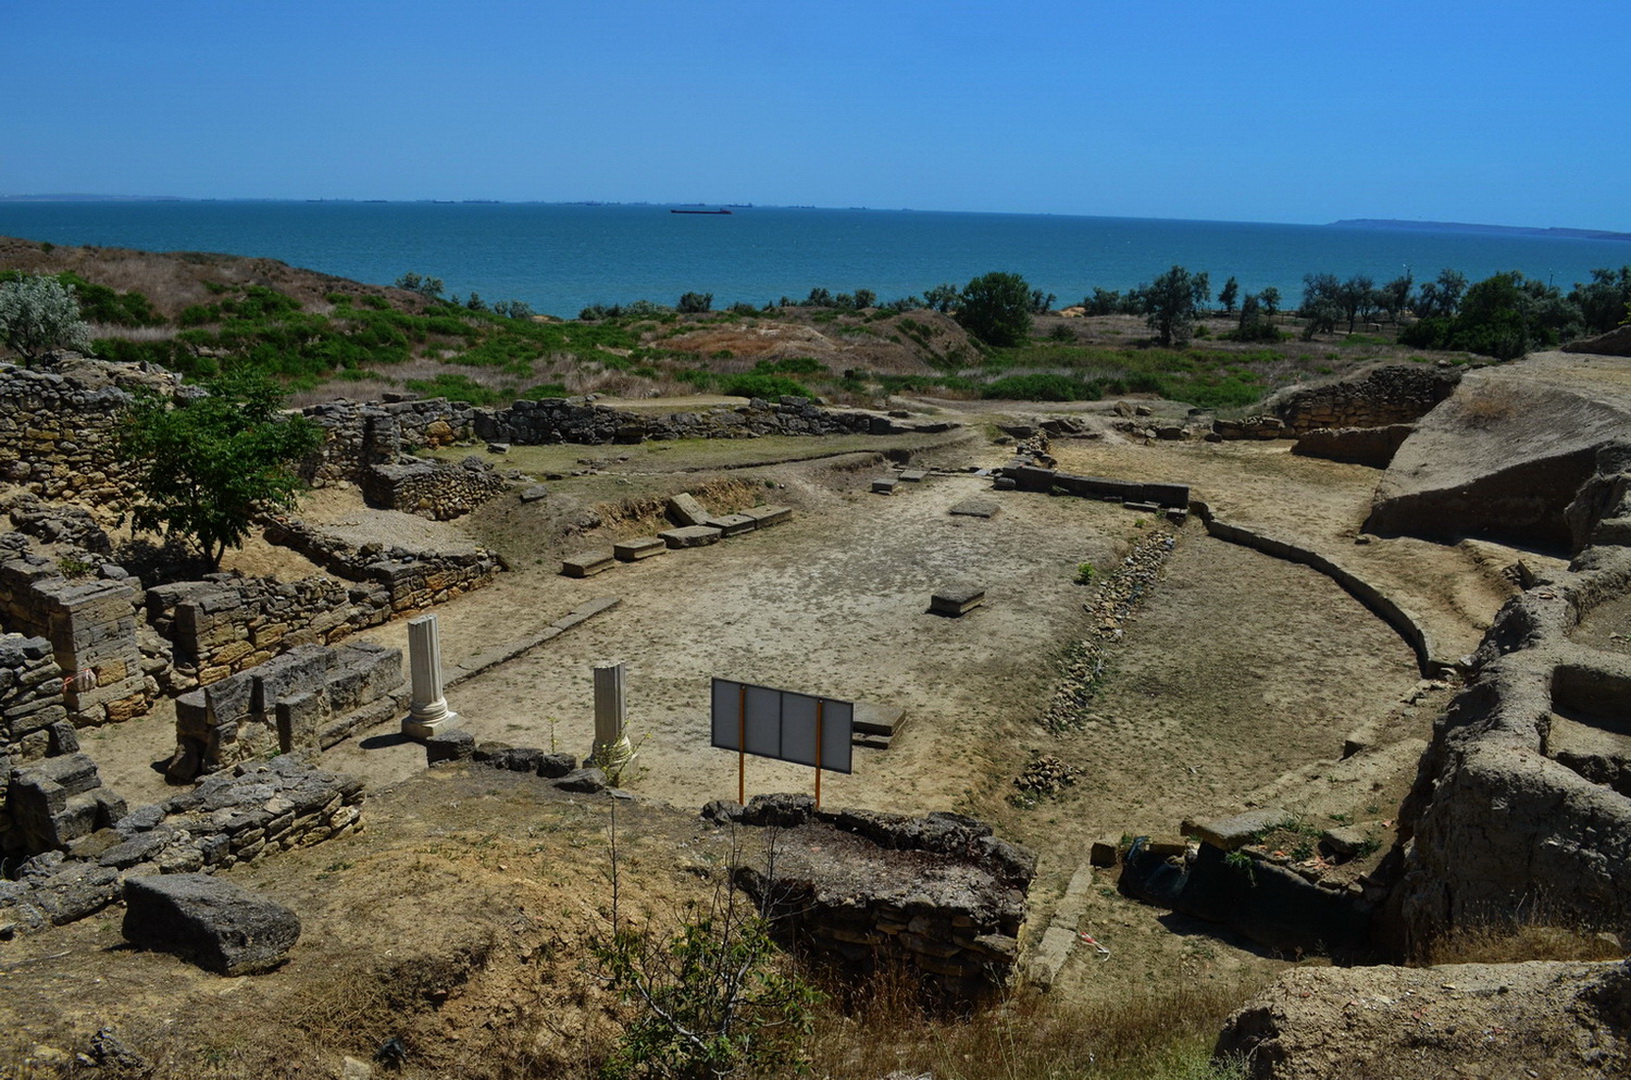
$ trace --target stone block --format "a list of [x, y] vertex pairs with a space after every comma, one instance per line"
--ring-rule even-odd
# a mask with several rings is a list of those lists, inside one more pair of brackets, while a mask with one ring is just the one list
[[427, 758], [427, 765], [433, 765], [446, 761], [467, 761], [472, 759], [475, 753], [476, 743], [474, 735], [467, 730], [454, 729], [438, 731], [426, 738], [424, 742]]
[[669, 548], [664, 541], [656, 537], [641, 537], [614, 544], [613, 555], [618, 561], [631, 562], [640, 560], [665, 553]]
[[927, 479], [928, 474], [927, 470], [919, 468], [910, 468], [902, 470], [899, 479], [904, 482], [913, 483], [919, 483]]
[[1107, 837], [1095, 840], [1091, 843], [1089, 853], [1089, 862], [1092, 867], [1113, 867], [1117, 864], [1119, 849], [1119, 840]]
[[238, 722], [249, 715], [253, 706], [255, 675], [245, 672], [217, 681], [205, 687], [203, 691], [209, 712], [211, 726], [221, 726]]
[[612, 568], [615, 564], [614, 552], [601, 550], [584, 552], [563, 558], [561, 574], [577, 578], [588, 578]]
[[686, 527], [705, 525], [710, 515], [690, 493], [680, 493], [668, 499], [666, 507], [668, 516], [677, 526]]
[[537, 776], [548, 779], [556, 779], [565, 777], [574, 771], [577, 767], [577, 762], [573, 755], [564, 753], [544, 754], [538, 761]]
[[723, 536], [727, 538], [751, 531], [757, 528], [758, 520], [746, 514], [729, 514], [711, 519], [708, 524], [721, 530]]
[[554, 786], [560, 790], [577, 793], [597, 793], [604, 790], [607, 785], [605, 774], [599, 768], [585, 768], [576, 770], [553, 782]]
[[322, 686], [335, 660], [335, 651], [324, 646], [305, 645], [290, 650], [277, 658], [259, 666], [246, 673], [252, 681], [253, 689], [250, 708], [255, 712], [272, 713], [278, 701], [297, 695], [314, 692]]
[[1226, 818], [1196, 825], [1196, 834], [1202, 841], [1226, 852], [1233, 851], [1256, 840], [1261, 835], [1287, 821], [1292, 816], [1282, 809], [1262, 808]]
[[1023, 465], [1011, 470], [1011, 477], [1019, 490], [1045, 493], [1051, 491], [1054, 485], [1055, 470], [1028, 465]]
[[1147, 482], [1143, 485], [1143, 497], [1145, 501], [1152, 502], [1163, 508], [1187, 509], [1190, 497], [1189, 485]]
[[892, 495], [898, 485], [898, 480], [893, 477], [881, 477], [872, 479], [870, 489], [872, 493]]
[[759, 528], [763, 528], [790, 520], [792, 513], [792, 509], [784, 505], [765, 505], [744, 509], [742, 513], [755, 519]]
[[957, 617], [983, 604], [986, 597], [986, 587], [974, 584], [963, 583], [945, 586], [935, 592], [931, 597], [929, 610], [933, 613]]
[[853, 731], [858, 734], [882, 736], [888, 738], [897, 734], [904, 725], [904, 710], [899, 707], [873, 702], [856, 701], [853, 710]]
[[177, 953], [209, 971], [231, 976], [261, 973], [280, 965], [299, 938], [301, 927], [297, 914], [282, 905], [218, 877], [192, 873], [127, 878], [124, 893], [127, 909], [122, 928], [123, 937], [138, 947]]
[[320, 726], [327, 713], [325, 695], [314, 692], [305, 692], [285, 697], [275, 703], [275, 714], [280, 752], [287, 753], [297, 749], [319, 747], [318, 736]]
[[948, 512], [953, 515], [988, 519], [996, 516], [1000, 510], [1000, 506], [995, 500], [978, 497], [971, 497], [960, 501], [951, 507]]
[[690, 548], [711, 545], [719, 542], [723, 535], [720, 529], [703, 525], [696, 525], [662, 531], [657, 535], [672, 549]]

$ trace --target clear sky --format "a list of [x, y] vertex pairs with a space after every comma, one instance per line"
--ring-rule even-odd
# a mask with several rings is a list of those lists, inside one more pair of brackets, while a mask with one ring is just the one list
[[819, 4], [754, 0], [511, 2], [395, 0], [0, 0], [5, 99], [0, 106], [0, 194], [77, 193], [222, 197], [656, 201], [915, 208], [1318, 223], [1352, 216], [1631, 230], [1631, 3], [1621, 0], [1179, 2], [834, 0]]

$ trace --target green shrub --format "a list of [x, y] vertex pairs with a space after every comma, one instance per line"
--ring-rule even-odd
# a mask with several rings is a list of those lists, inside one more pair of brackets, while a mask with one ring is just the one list
[[786, 396], [813, 398], [813, 394], [799, 382], [781, 375], [750, 372], [725, 378], [722, 383], [721, 392], [728, 395], [773, 400]]
[[989, 399], [1056, 401], [1096, 400], [1101, 396], [1098, 388], [1073, 377], [1052, 373], [1037, 373], [998, 379], [986, 385], [982, 391], [982, 397]]

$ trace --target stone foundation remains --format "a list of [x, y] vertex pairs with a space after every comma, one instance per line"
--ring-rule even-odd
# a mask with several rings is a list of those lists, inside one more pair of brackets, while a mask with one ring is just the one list
[[1217, 420], [1213, 426], [1214, 435], [1224, 440], [1293, 438], [1326, 428], [1371, 428], [1413, 423], [1451, 395], [1462, 377], [1461, 368], [1422, 364], [1377, 365], [1357, 374], [1320, 385], [1288, 387], [1265, 400], [1262, 413], [1237, 420]]
[[401, 651], [363, 641], [336, 647], [301, 645], [284, 655], [181, 696], [176, 702], [177, 749], [165, 773], [171, 783], [182, 783], [255, 757], [330, 747], [357, 731], [389, 719], [407, 709], [407, 690], [403, 680]]
[[459, 464], [404, 455], [393, 462], [369, 466], [361, 478], [363, 494], [369, 505], [377, 508], [397, 510], [436, 520], [449, 520], [469, 513], [505, 490], [508, 485], [487, 461], [472, 455]]
[[1016, 958], [1028, 891], [1037, 860], [1030, 851], [997, 838], [986, 824], [956, 814], [934, 813], [922, 818], [855, 810], [819, 811], [807, 795], [756, 796], [746, 807], [724, 802], [709, 803], [702, 816], [720, 824], [778, 827], [773, 872], [742, 866], [736, 882], [759, 904], [780, 936], [854, 978], [894, 964], [911, 970], [931, 996], [949, 1005], [986, 999], [1006, 985]]
[[23, 555], [0, 564], [0, 625], [22, 633], [49, 639], [56, 663], [69, 676], [64, 683], [64, 706], [74, 725], [83, 727], [124, 720], [147, 712], [158, 685], [144, 673], [142, 656], [137, 644], [136, 611], [144, 598], [135, 580], [65, 579], [54, 560], [38, 555]]

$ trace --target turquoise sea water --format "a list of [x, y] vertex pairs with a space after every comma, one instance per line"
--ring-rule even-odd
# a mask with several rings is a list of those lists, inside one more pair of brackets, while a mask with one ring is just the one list
[[1474, 280], [1512, 268], [1567, 288], [1596, 268], [1631, 264], [1631, 242], [1341, 227], [1034, 215], [744, 207], [727, 216], [673, 215], [666, 206], [523, 204], [51, 201], [0, 201], [0, 234], [56, 243], [264, 256], [365, 282], [388, 284], [407, 271], [442, 278], [449, 292], [526, 301], [542, 312], [571, 317], [586, 305], [647, 299], [672, 304], [686, 291], [712, 292], [717, 308], [740, 300], [758, 305], [820, 286], [837, 293], [868, 287], [884, 301], [995, 270], [1018, 272], [1065, 305], [1100, 287], [1121, 290], [1149, 281], [1175, 263], [1211, 273], [1214, 291], [1232, 274], [1249, 293], [1273, 284], [1294, 304], [1306, 273], [1367, 274], [1381, 284], [1410, 268], [1419, 282], [1450, 266]]

